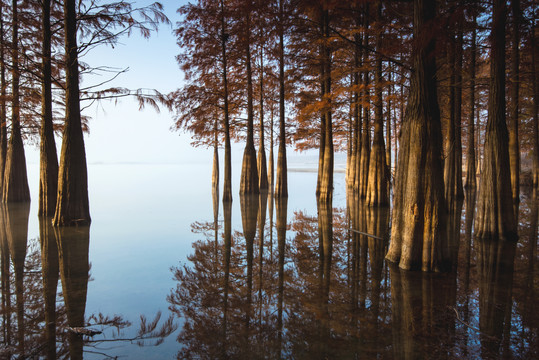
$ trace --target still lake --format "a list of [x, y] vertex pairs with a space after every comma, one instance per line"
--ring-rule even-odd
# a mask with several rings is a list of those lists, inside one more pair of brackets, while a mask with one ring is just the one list
[[[533, 308], [538, 302], [539, 271], [537, 247], [537, 200], [528, 190], [523, 190], [519, 209], [520, 239], [517, 245], [479, 243], [470, 237], [472, 196], [459, 205], [448, 229], [456, 259], [455, 271], [449, 274], [405, 273], [383, 261], [388, 242], [389, 212], [374, 211], [346, 198], [344, 172], [336, 172], [333, 209], [318, 209], [315, 198], [316, 172], [308, 171], [313, 165], [291, 162], [289, 176], [289, 198], [287, 204], [267, 204], [261, 212], [259, 199], [239, 201], [239, 166], [234, 166], [233, 191], [234, 201], [229, 211], [218, 201], [217, 235], [215, 239], [214, 205], [211, 188], [210, 164], [90, 164], [88, 169], [91, 216], [88, 256], [90, 273], [85, 300], [85, 318], [94, 323], [97, 313], [110, 317], [118, 315], [133, 326], [91, 326], [104, 334], [94, 335], [84, 348], [84, 359], [101, 359], [118, 356], [133, 359], [171, 359], [178, 355], [189, 358], [456, 358], [537, 358], [539, 354], [539, 315]], [[37, 207], [37, 166], [28, 166], [32, 200], [29, 210], [22, 303], [25, 315], [24, 350], [18, 349], [17, 306], [15, 276], [11, 270], [10, 315], [4, 313], [2, 322], [3, 354], [45, 354], [42, 285]], [[158, 311], [162, 313], [160, 324], [171, 314], [178, 329], [158, 346], [139, 346], [132, 341], [98, 342], [103, 339], [128, 339], [136, 336], [141, 314], [152, 320]], [[61, 284], [58, 279], [58, 299], [57, 344], [59, 357], [66, 356], [67, 328]], [[286, 234], [283, 225], [282, 216], [286, 216]], [[365, 236], [350, 229], [375, 236]]]

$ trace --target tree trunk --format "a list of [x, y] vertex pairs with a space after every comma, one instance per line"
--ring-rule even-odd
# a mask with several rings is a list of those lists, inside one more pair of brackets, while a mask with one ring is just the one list
[[[367, 204], [373, 206], [381, 206], [388, 205], [387, 179], [386, 170], [386, 159], [383, 129], [384, 120], [383, 122], [382, 81], [382, 60], [380, 54], [382, 42], [382, 29], [378, 29], [376, 37], [376, 47], [377, 51], [375, 69], [375, 109], [374, 132], [372, 147], [370, 156], [368, 180], [366, 198]], [[381, 18], [381, 10], [382, 6], [380, 0], [377, 3], [377, 12], [378, 26], [380, 26]]]
[[215, 138], [214, 139], [213, 163], [212, 170], [212, 189], [217, 189], [218, 192], [219, 184], [219, 165], [218, 144], [218, 131], [217, 126], [218, 120], [215, 120], [214, 127]]
[[269, 170], [268, 174], [269, 192], [273, 194], [275, 181], [274, 172], [274, 134], [273, 103], [271, 107], [270, 122], [270, 137], [268, 165]]
[[[533, 129], [534, 133], [533, 146], [533, 182], [535, 189], [539, 188], [539, 100], [538, 96], [534, 96], [533, 103]], [[538, 80], [539, 78], [537, 70], [537, 66], [536, 51], [532, 50], [532, 88], [534, 94], [538, 94]], [[536, 49], [536, 43], [535, 36], [532, 36], [532, 45], [530, 49]], [[534, 19], [533, 24], [533, 33], [537, 32], [536, 31], [536, 24]]]
[[512, 0], [511, 5], [513, 18], [512, 49], [511, 75], [512, 79], [511, 96], [510, 122], [509, 131], [509, 155], [511, 174], [511, 186], [513, 202], [518, 204], [519, 200], [520, 170], [520, 149], [518, 129], [519, 125], [519, 74], [519, 53], [520, 31], [519, 27], [520, 13], [520, 1]]
[[323, 160], [322, 175], [320, 185], [320, 189], [319, 200], [323, 202], [331, 202], [333, 191], [333, 178], [334, 156], [333, 133], [332, 115], [330, 94], [331, 92], [331, 50], [329, 44], [329, 14], [328, 10], [322, 10], [322, 26], [323, 42], [321, 55], [322, 59], [322, 67], [324, 68], [322, 80], [324, 84], [324, 88], [323, 100], [328, 103], [323, 111], [325, 118], [324, 128], [325, 145], [323, 151]]
[[[361, 174], [361, 161], [362, 139], [362, 122], [360, 102], [360, 90], [359, 92], [361, 76], [359, 69], [360, 67], [360, 60], [362, 57], [362, 51], [361, 44], [362, 40], [360, 34], [355, 34], [354, 37], [354, 68], [354, 111], [355, 143], [354, 147], [355, 149], [355, 156], [353, 190], [359, 194]], [[361, 20], [359, 17], [356, 19], [358, 28], [361, 25]]]
[[[4, 41], [0, 41], [0, 194], [3, 194], [3, 187], [5, 168], [7, 153], [7, 128], [6, 124], [7, 118], [6, 105], [7, 91], [6, 70]], [[4, 28], [3, 17], [0, 15], [0, 39], [4, 39]], [[0, 14], [3, 14], [3, 2], [0, 0]]]
[[279, 141], [277, 165], [277, 177], [275, 187], [275, 198], [281, 198], [288, 197], [287, 172], [286, 144], [285, 115], [285, 91], [284, 68], [284, 17], [283, 0], [279, 0], [279, 23], [278, 27], [279, 39], [279, 117]]
[[391, 239], [390, 247], [385, 258], [392, 262], [398, 262], [400, 267], [404, 269], [420, 268], [424, 271], [442, 271], [446, 255], [442, 253], [445, 216], [443, 171], [441, 161], [442, 152], [441, 148], [442, 140], [440, 118], [437, 96], [437, 86], [435, 77], [436, 67], [434, 55], [434, 40], [430, 22], [435, 18], [435, 2], [427, 0], [414, 0], [414, 8], [413, 35], [416, 42], [412, 57], [413, 71], [411, 75], [410, 93], [405, 116], [401, 129], [401, 136], [395, 190]]
[[257, 164], [256, 153], [254, 145], [254, 121], [253, 98], [252, 70], [251, 63], [250, 40], [249, 34], [251, 30], [250, 21], [250, 14], [246, 13], [246, 27], [245, 32], [247, 37], [245, 47], [246, 72], [247, 80], [247, 139], [243, 157], [242, 169], [240, 183], [240, 194], [259, 194], [259, 181], [257, 169]]
[[467, 138], [467, 154], [466, 156], [467, 160], [466, 183], [466, 187], [471, 189], [476, 187], [476, 167], [475, 144], [475, 88], [476, 66], [476, 14], [473, 15], [473, 22], [474, 26], [472, 32], [470, 55], [470, 109], [468, 121]]
[[[362, 134], [360, 158], [359, 183], [358, 189], [360, 198], [365, 198], [367, 191], [369, 169], [370, 153], [370, 100], [369, 77], [369, 71], [364, 71], [362, 75], [363, 77], [364, 94], [363, 105]], [[363, 47], [366, 49], [369, 45], [369, 37], [367, 33], [369, 24], [367, 19], [368, 17], [368, 4], [365, 5], [364, 22], [363, 27], [364, 25]], [[369, 61], [369, 54], [367, 50], [363, 50], [363, 67], [366, 67]]]
[[260, 57], [260, 117], [259, 140], [259, 148], [258, 153], [257, 166], [259, 181], [259, 190], [262, 191], [262, 190], [267, 191], [268, 189], [268, 179], [265, 148], [264, 139], [264, 89], [263, 80], [264, 74], [263, 51], [262, 47]]
[[460, 24], [457, 31], [458, 41], [454, 41], [454, 34], [451, 35], [451, 40], [448, 51], [448, 57], [450, 69], [450, 95], [449, 110], [450, 114], [449, 119], [446, 156], [444, 167], [445, 195], [446, 200], [451, 200], [451, 201], [464, 198], [462, 183], [462, 149], [460, 129], [461, 119], [462, 87], [461, 89], [462, 75], [462, 30]]
[[392, 81], [392, 68], [388, 65], [388, 74], [389, 78], [388, 91], [387, 110], [386, 131], [386, 163], [387, 175], [386, 173], [388, 188], [388, 198], [389, 196], [389, 189], [391, 186], [392, 158], [391, 160], [392, 150], [392, 134], [391, 130], [392, 124], [392, 118], [391, 114], [392, 108], [392, 104], [391, 100], [393, 84]]
[[66, 117], [63, 138], [59, 173], [57, 207], [53, 222], [56, 226], [90, 225], [91, 220], [89, 210], [87, 172], [86, 158], [83, 134], [81, 124], [81, 120], [79, 96], [79, 76], [77, 42], [76, 38], [77, 32], [76, 4], [75, 0], [65, 0], [64, 7], [65, 49], [66, 53]]
[[12, 5], [12, 86], [12, 105], [11, 136], [8, 146], [4, 177], [3, 200], [5, 203], [10, 202], [25, 202], [30, 201], [30, 196], [27, 177], [26, 162], [23, 142], [21, 134], [20, 121], [20, 94], [19, 90], [20, 74], [19, 66], [18, 27], [19, 29], [17, 0], [13, 0]]
[[55, 139], [53, 126], [52, 103], [51, 66], [51, 38], [50, 15], [50, 0], [44, 0], [42, 3], [43, 14], [42, 15], [42, 30], [43, 36], [42, 53], [42, 121], [40, 135], [41, 142], [40, 147], [40, 174], [39, 197], [39, 204], [38, 215], [48, 216], [53, 217], [56, 205], [58, 186], [58, 163]]
[[221, 0], [221, 39], [222, 55], [223, 69], [222, 73], [223, 79], [223, 107], [224, 111], [223, 126], [225, 142], [224, 176], [223, 193], [223, 202], [232, 202], [231, 169], [231, 149], [230, 130], [228, 88], [228, 77], [227, 79], [228, 72], [227, 59], [226, 42], [228, 38], [225, 25], [225, 16], [224, 1]]
[[515, 220], [512, 199], [511, 185], [509, 168], [508, 135], [505, 116], [505, 29], [506, 22], [505, 2], [501, 0], [495, 0], [494, 5], [491, 38], [491, 50], [490, 83], [488, 105], [488, 117], [485, 134], [484, 153], [478, 200], [478, 211], [475, 229], [475, 236], [479, 238], [502, 239], [513, 240], [517, 239], [517, 225]]

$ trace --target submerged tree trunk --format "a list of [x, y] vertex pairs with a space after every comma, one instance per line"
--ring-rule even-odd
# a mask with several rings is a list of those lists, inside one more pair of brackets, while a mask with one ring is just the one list
[[[467, 156], [466, 154], [467, 164], [466, 179], [465, 186], [468, 188], [476, 188], [476, 167], [475, 144], [475, 88], [476, 66], [476, 29], [474, 26], [472, 33], [470, 55], [470, 106], [467, 133]], [[474, 13], [473, 24], [476, 24], [476, 16]]]
[[[373, 140], [369, 164], [369, 171], [366, 198], [367, 204], [374, 206], [388, 205], [387, 179], [386, 170], [387, 166], [386, 161], [383, 127], [382, 88], [382, 60], [380, 54], [382, 42], [382, 30], [378, 29], [376, 37], [376, 46], [377, 52], [375, 70], [375, 109], [374, 132]], [[380, 26], [381, 18], [381, 2], [377, 2], [377, 12], [378, 26]]]
[[11, 136], [9, 142], [5, 167], [3, 190], [3, 202], [25, 202], [30, 201], [30, 194], [28, 185], [25, 154], [23, 142], [21, 134], [20, 115], [20, 98], [19, 85], [20, 81], [19, 58], [19, 49], [18, 44], [19, 40], [18, 29], [19, 28], [17, 0], [13, 0], [12, 5], [12, 81], [12, 103]]
[[[363, 102], [363, 111], [362, 126], [363, 124], [361, 143], [359, 175], [359, 182], [358, 191], [360, 198], [365, 198], [367, 191], [369, 169], [370, 153], [370, 101], [369, 78], [369, 71], [363, 71], [363, 83], [364, 89], [363, 93], [364, 97]], [[365, 50], [363, 52], [363, 67], [367, 66], [369, 59], [369, 53]], [[369, 44], [368, 34], [365, 32], [363, 39], [363, 43], [364, 48], [368, 48]], [[366, 14], [368, 13], [368, 9], [365, 9], [365, 15], [364, 26], [366, 31], [368, 30], [368, 22]]]
[[268, 169], [269, 167], [268, 176], [268, 182], [269, 192], [273, 194], [275, 181], [274, 172], [274, 128], [273, 109], [273, 105], [271, 106], [270, 123], [270, 141], [269, 148]]
[[230, 130], [228, 88], [228, 72], [227, 57], [226, 44], [228, 37], [225, 25], [225, 16], [224, 1], [221, 0], [221, 39], [222, 57], [223, 69], [222, 73], [223, 89], [223, 110], [224, 112], [223, 125], [225, 145], [224, 173], [223, 196], [223, 202], [228, 202], [232, 201], [231, 170], [231, 149]]
[[42, 31], [43, 35], [42, 52], [42, 121], [40, 135], [41, 142], [40, 147], [40, 173], [39, 196], [39, 204], [38, 215], [49, 216], [53, 216], [56, 206], [58, 186], [58, 163], [56, 147], [54, 136], [52, 108], [51, 61], [51, 51], [50, 0], [44, 0], [42, 3], [43, 14], [42, 15]]
[[[0, 41], [0, 194], [3, 194], [3, 187], [5, 168], [7, 153], [7, 128], [6, 124], [7, 118], [6, 108], [7, 86], [6, 74], [5, 53], [4, 41]], [[0, 39], [4, 39], [4, 26], [3, 17], [0, 15]], [[0, 0], [0, 14], [3, 14], [3, 2]]]
[[82, 130], [79, 97], [79, 74], [78, 63], [76, 13], [76, 0], [66, 0], [64, 4], [64, 19], [66, 62], [66, 116], [61, 153], [56, 210], [53, 222], [55, 226], [89, 225], [91, 221], [89, 210], [87, 172], [87, 168], [83, 134]]
[[[354, 115], [355, 137], [355, 158], [353, 188], [356, 193], [359, 194], [361, 174], [361, 162], [362, 140], [362, 120], [360, 102], [360, 89], [361, 74], [359, 70], [360, 66], [360, 60], [362, 57], [362, 49], [361, 45], [362, 41], [360, 34], [355, 34], [354, 37], [354, 68], [355, 66], [354, 75]], [[361, 19], [358, 16], [357, 21], [357, 27], [361, 26]]]
[[322, 11], [322, 16], [321, 20], [323, 39], [323, 44], [321, 48], [322, 66], [323, 70], [322, 77], [323, 87], [324, 91], [322, 100], [327, 103], [324, 107], [323, 113], [325, 117], [324, 129], [323, 133], [324, 139], [322, 174], [320, 185], [319, 200], [323, 202], [331, 202], [333, 191], [333, 177], [334, 157], [333, 134], [333, 129], [331, 103], [330, 95], [331, 91], [331, 51], [329, 43], [329, 32], [330, 34], [329, 13], [327, 9]]
[[454, 41], [454, 35], [451, 35], [451, 42], [449, 45], [449, 57], [448, 55], [450, 70], [450, 88], [449, 119], [447, 143], [446, 157], [444, 165], [445, 196], [446, 200], [462, 199], [464, 197], [462, 183], [462, 147], [460, 130], [461, 118], [462, 88], [461, 89], [462, 73], [462, 31], [459, 26], [458, 41]]
[[240, 194], [259, 194], [259, 181], [257, 169], [257, 164], [256, 153], [254, 145], [254, 121], [253, 98], [252, 70], [251, 63], [250, 40], [250, 14], [246, 13], [246, 35], [247, 37], [245, 47], [246, 73], [247, 79], [247, 139], [243, 157], [242, 169], [240, 183]]
[[258, 153], [257, 166], [259, 181], [259, 191], [265, 190], [266, 192], [268, 189], [268, 178], [266, 160], [266, 156], [264, 138], [264, 89], [263, 80], [264, 74], [263, 51], [262, 47], [260, 57], [260, 68], [261, 66], [260, 75], [260, 116], [259, 139], [259, 148]]
[[511, 172], [511, 186], [513, 202], [519, 203], [520, 163], [520, 149], [518, 128], [519, 126], [519, 64], [519, 36], [520, 4], [520, 0], [512, 0], [511, 4], [513, 19], [512, 48], [511, 73], [512, 80], [511, 95], [510, 123], [509, 130], [509, 156]]
[[[533, 129], [534, 133], [533, 148], [533, 182], [535, 189], [539, 188], [539, 100], [538, 96], [534, 96], [533, 103]], [[536, 94], [538, 93], [538, 79], [537, 66], [536, 51], [532, 51], [532, 85], [533, 93]], [[531, 48], [534, 49], [536, 48], [536, 43], [535, 38], [536, 37], [532, 36], [532, 44]], [[533, 30], [535, 34], [536, 28], [536, 24], [534, 19], [533, 24]]]
[[284, 68], [284, 27], [283, 29], [284, 15], [283, 0], [279, 0], [279, 23], [278, 27], [279, 39], [279, 115], [279, 141], [277, 165], [277, 177], [275, 187], [275, 198], [281, 198], [288, 197], [287, 172], [286, 144], [285, 115], [285, 91]]
[[392, 69], [393, 68], [389, 67], [388, 72], [389, 81], [388, 90], [387, 110], [386, 131], [386, 163], [387, 175], [386, 173], [388, 188], [388, 198], [389, 196], [389, 189], [391, 186], [391, 181], [392, 161], [391, 156], [392, 150], [391, 152], [392, 146], [392, 135], [391, 128], [392, 124], [391, 119], [392, 104], [391, 100], [393, 83], [392, 85]]
[[431, 24], [435, 16], [435, 2], [428, 0], [414, 0], [414, 18], [413, 23], [415, 46], [412, 57], [413, 71], [411, 75], [410, 93], [405, 116], [402, 126], [395, 190], [391, 239], [390, 247], [385, 258], [392, 262], [398, 262], [400, 267], [404, 269], [420, 268], [424, 271], [436, 271], [442, 269], [446, 255], [442, 253], [445, 215], [443, 171], [441, 161], [442, 149], [440, 115], [438, 104], [435, 74], [434, 41]]
[[492, 43], [491, 50], [490, 83], [488, 105], [488, 118], [486, 128], [483, 161], [478, 200], [478, 211], [475, 229], [475, 236], [479, 238], [505, 239], [509, 240], [517, 238], [517, 229], [512, 202], [511, 182], [509, 169], [508, 134], [505, 116], [505, 31], [506, 20], [505, 2], [501, 0], [495, 0], [494, 5], [491, 38]]
[[218, 132], [217, 125], [218, 121], [216, 120], [215, 119], [214, 128], [215, 135], [214, 142], [213, 162], [212, 171], [212, 189], [216, 189], [218, 192], [219, 184], [219, 165], [218, 144]]

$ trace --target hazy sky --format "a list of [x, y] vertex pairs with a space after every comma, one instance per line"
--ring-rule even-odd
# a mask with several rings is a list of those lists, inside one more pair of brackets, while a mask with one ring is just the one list
[[[86, 150], [88, 163], [109, 162], [156, 162], [173, 163], [211, 160], [211, 153], [202, 149], [193, 149], [189, 144], [189, 135], [171, 131], [172, 122], [172, 114], [165, 110], [158, 114], [153, 108], [139, 110], [137, 101], [123, 98], [117, 104], [107, 101], [87, 109], [83, 112], [92, 118], [90, 122], [90, 134], [85, 137]], [[167, 0], [163, 4], [167, 15], [172, 22], [172, 26], [164, 25], [150, 39], [146, 40], [135, 34], [130, 38], [122, 38], [119, 45], [113, 48], [104, 46], [93, 50], [81, 60], [92, 65], [104, 65], [123, 69], [129, 67], [129, 71], [108, 85], [128, 87], [132, 89], [141, 88], [157, 89], [165, 94], [181, 86], [182, 82], [182, 74], [175, 60], [178, 49], [172, 29], [179, 17], [175, 10], [184, 2]], [[39, 158], [38, 146], [27, 146], [26, 151], [28, 164], [37, 163]], [[88, 86], [90, 81], [98, 82], [102, 79], [86, 79], [81, 86]], [[137, 1], [137, 6], [150, 3], [150, 1]], [[57, 139], [59, 148], [62, 139]]]

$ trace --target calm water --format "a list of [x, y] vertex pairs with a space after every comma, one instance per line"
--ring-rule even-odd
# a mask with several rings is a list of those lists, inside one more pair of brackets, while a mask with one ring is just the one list
[[[533, 309], [538, 300], [539, 272], [537, 248], [537, 200], [524, 191], [519, 211], [520, 237], [518, 244], [482, 243], [471, 239], [473, 195], [457, 206], [447, 228], [455, 261], [455, 271], [449, 274], [426, 274], [400, 271], [383, 260], [388, 245], [389, 211], [375, 211], [345, 197], [343, 173], [336, 173], [333, 208], [318, 208], [314, 195], [316, 172], [289, 172], [289, 200], [285, 203], [272, 203], [267, 196], [241, 199], [234, 189], [234, 201], [230, 207], [212, 199], [209, 165], [89, 165], [91, 228], [57, 231], [37, 218], [37, 172], [29, 172], [34, 203], [3, 208], [1, 220], [3, 279], [3, 304], [0, 358], [44, 355], [54, 342], [46, 325], [56, 325], [57, 356], [62, 359], [71, 351], [92, 360], [118, 356], [137, 359], [205, 358], [297, 358], [301, 359], [372, 358], [537, 358], [539, 350], [539, 314]], [[172, 317], [174, 332], [165, 338], [147, 339], [141, 348], [133, 339], [141, 328], [141, 315], [146, 316], [146, 334], [151, 332], [149, 324], [161, 312], [154, 334]], [[74, 334], [68, 328], [84, 322], [100, 335], [86, 336]], [[156, 339], [165, 341], [158, 346], [152, 346]]]

